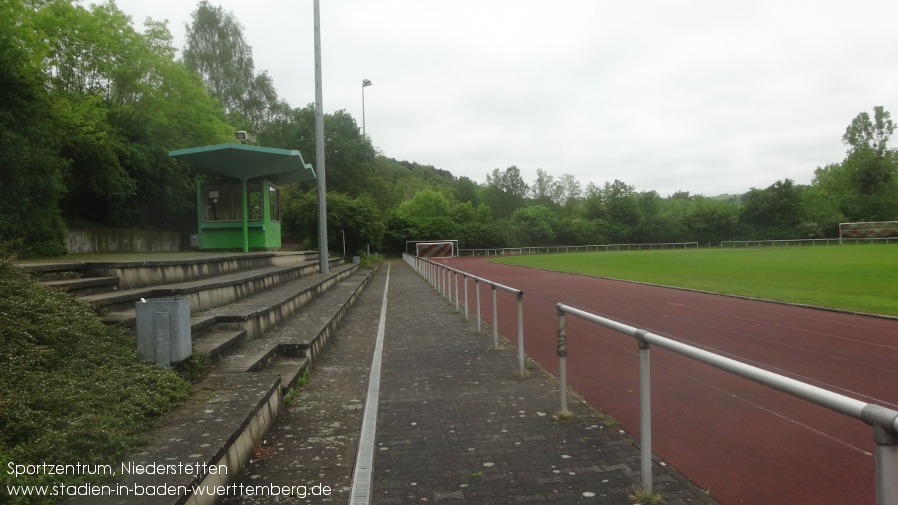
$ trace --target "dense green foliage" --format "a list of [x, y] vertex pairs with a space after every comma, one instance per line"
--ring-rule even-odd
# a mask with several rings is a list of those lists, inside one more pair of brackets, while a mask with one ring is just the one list
[[88, 9], [68, 0], [0, 0], [0, 150], [0, 189], [5, 194], [0, 206], [0, 242], [8, 242], [23, 255], [51, 255], [65, 252], [65, 221], [89, 221], [100, 225], [189, 231], [192, 220], [195, 173], [167, 156], [169, 149], [223, 142], [233, 134], [219, 105], [206, 91], [200, 77], [175, 60], [171, 34], [163, 23], [149, 22], [142, 34], [134, 30], [128, 17], [110, 3], [95, 5]]
[[[51, 255], [63, 252], [66, 223], [170, 230], [184, 233], [195, 232], [195, 183], [198, 176], [191, 168], [168, 157], [169, 150], [231, 141], [235, 130], [253, 131], [258, 145], [299, 150], [307, 161], [315, 160], [314, 105], [293, 108], [279, 97], [269, 73], [255, 69], [251, 48], [235, 15], [204, 0], [193, 11], [182, 59], [178, 60], [167, 24], [149, 19], [140, 32], [111, 1], [84, 7], [74, 0], [0, 0], [0, 157], [4, 169], [0, 174], [0, 243], [8, 243], [22, 255]], [[527, 183], [518, 167], [483, 167], [484, 184], [415, 162], [396, 160], [377, 152], [351, 115], [342, 110], [325, 115], [327, 189], [335, 207], [328, 238], [331, 250], [339, 250], [345, 230], [349, 252], [356, 253], [365, 247], [394, 252], [402, 250], [407, 240], [458, 239], [462, 248], [649, 242], [695, 242], [714, 245], [724, 240], [835, 237], [839, 221], [898, 220], [898, 157], [887, 144], [895, 128], [888, 111], [874, 106], [873, 113], [861, 112], [848, 126], [842, 140], [847, 149], [845, 159], [816, 169], [811, 186], [798, 186], [788, 178], [728, 199], [712, 198], [681, 191], [663, 197], [654, 191], [638, 191], [621, 179], [583, 187], [575, 177], [538, 168], [536, 180]], [[288, 229], [311, 246], [316, 245], [316, 206], [309, 205], [313, 184], [284, 189], [282, 206]]]
[[[143, 361], [136, 350], [133, 335], [122, 329], [105, 325], [94, 315], [91, 308], [61, 291], [42, 286], [8, 260], [0, 260], [0, 370], [0, 462], [5, 470], [9, 461], [21, 464], [38, 464], [44, 461], [55, 464], [113, 464], [118, 456], [138, 442], [150, 421], [183, 402], [191, 386], [175, 372]], [[4, 471], [0, 483], [5, 484], [34, 484], [77, 483], [86, 476], [24, 476], [14, 479]], [[36, 499], [21, 503], [46, 503]]]
[[894, 268], [896, 245], [876, 245], [815, 246], [741, 249], [692, 249], [607, 252], [508, 257], [495, 261], [503, 263], [681, 287], [870, 313], [898, 316], [898, 271]]

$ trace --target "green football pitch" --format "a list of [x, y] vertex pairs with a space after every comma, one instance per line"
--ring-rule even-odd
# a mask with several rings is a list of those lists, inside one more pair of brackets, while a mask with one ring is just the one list
[[869, 313], [898, 316], [898, 245], [846, 245], [842, 246], [810, 246], [779, 248], [737, 249], [700, 249], [579, 253], [505, 257], [492, 260], [499, 263], [687, 288]]

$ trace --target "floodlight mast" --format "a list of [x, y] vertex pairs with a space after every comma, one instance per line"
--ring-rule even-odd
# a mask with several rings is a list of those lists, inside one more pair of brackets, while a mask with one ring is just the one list
[[324, 130], [321, 51], [320, 16], [319, 0], [314, 0], [314, 35], [316, 111], [315, 119], [316, 137], [316, 159], [318, 203], [318, 219], [319, 269], [321, 273], [329, 273], [327, 222], [326, 191], [324, 136]]
[[363, 138], [366, 134], [365, 123], [365, 87], [373, 85], [369, 79], [363, 79], [362, 84], [362, 96], [363, 126], [362, 130]]

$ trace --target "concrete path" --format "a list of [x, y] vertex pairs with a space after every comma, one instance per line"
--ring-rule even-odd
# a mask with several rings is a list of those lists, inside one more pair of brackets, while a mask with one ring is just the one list
[[[370, 485], [352, 493], [353, 503], [390, 504], [433, 503], [505, 504], [531, 502], [631, 504], [630, 494], [638, 487], [639, 451], [633, 439], [619, 430], [615, 422], [573, 395], [568, 400], [575, 417], [562, 422], [554, 418], [558, 408], [558, 384], [554, 377], [534, 366], [528, 366], [526, 378], [518, 376], [516, 348], [504, 341], [501, 350], [493, 350], [491, 333], [477, 334], [475, 322], [467, 322], [404, 262], [394, 261], [391, 268], [382, 267], [345, 320], [331, 344], [313, 366], [309, 379], [259, 447], [257, 460], [238, 483], [244, 492], [228, 498], [226, 504], [275, 503], [302, 503], [348, 503], [382, 305], [387, 303], [376, 430], [372, 448], [374, 459]], [[714, 502], [665, 464], [654, 463], [655, 488], [672, 505]], [[252, 486], [273, 486], [292, 486], [292, 496], [250, 496], [245, 491]], [[383, 296], [389, 274], [389, 292]]]

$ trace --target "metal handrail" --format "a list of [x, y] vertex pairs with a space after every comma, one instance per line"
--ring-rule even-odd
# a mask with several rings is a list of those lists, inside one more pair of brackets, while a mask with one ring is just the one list
[[648, 494], [652, 493], [651, 472], [651, 416], [649, 352], [650, 345], [655, 345], [692, 359], [835, 411], [862, 421], [874, 427], [874, 440], [876, 444], [876, 492], [878, 505], [898, 505], [898, 411], [858, 400], [759, 368], [606, 318], [559, 303], [556, 305], [558, 317], [557, 350], [559, 358], [559, 373], [561, 392], [561, 411], [567, 412], [566, 360], [567, 352], [566, 315], [572, 315], [637, 339], [640, 352], [640, 387], [641, 481], [643, 489]]
[[511, 287], [471, 274], [425, 258], [414, 256], [404, 253], [403, 258], [417, 273], [423, 277], [444, 297], [452, 301], [453, 284], [450, 279], [454, 276], [456, 313], [459, 309], [459, 298], [458, 277], [462, 276], [464, 284], [464, 309], [465, 321], [469, 321], [468, 292], [468, 278], [474, 280], [476, 300], [477, 331], [481, 333], [480, 292], [479, 287], [481, 283], [490, 286], [492, 297], [492, 323], [494, 346], [498, 350], [498, 318], [497, 289], [514, 294], [517, 300], [518, 310], [518, 358], [520, 374], [524, 375], [525, 360], [524, 352], [523, 299], [524, 291]]

